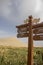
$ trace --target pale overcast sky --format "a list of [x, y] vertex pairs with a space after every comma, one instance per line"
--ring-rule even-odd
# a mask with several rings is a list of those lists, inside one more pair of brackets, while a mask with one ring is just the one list
[[[42, 22], [43, 20], [43, 0], [0, 0], [0, 37], [5, 37], [12, 36], [16, 36], [17, 32], [16, 34], [16, 25], [18, 25], [24, 22], [22, 21], [27, 18], [29, 15], [33, 15], [33, 17], [39, 18], [40, 16]], [[43, 42], [41, 42], [42, 46], [43, 44], [42, 45]], [[24, 39], [23, 38], [23, 40], [24, 40]], [[38, 43], [38, 42], [37, 41], [37, 43]], [[39, 45], [40, 45], [40, 44], [39, 43]]]

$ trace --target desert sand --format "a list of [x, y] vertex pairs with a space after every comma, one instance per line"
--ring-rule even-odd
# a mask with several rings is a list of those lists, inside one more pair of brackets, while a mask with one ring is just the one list
[[18, 47], [27, 47], [27, 45], [28, 44], [24, 43], [15, 37], [11, 37], [7, 38], [0, 38], [0, 45], [7, 46]]

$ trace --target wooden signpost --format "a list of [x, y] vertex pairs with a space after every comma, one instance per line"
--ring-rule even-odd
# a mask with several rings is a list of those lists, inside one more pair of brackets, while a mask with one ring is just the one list
[[[20, 38], [28, 37], [28, 56], [27, 59], [28, 57], [27, 64], [28, 65], [33, 65], [33, 40], [38, 41], [39, 40], [43, 40], [43, 23], [36, 24], [32, 24], [32, 16], [29, 16], [28, 22], [30, 22], [28, 24], [24, 24], [17, 26], [16, 25], [17, 30], [17, 34], [18, 32], [17, 37]], [[40, 35], [40, 33], [41, 33], [41, 34]], [[38, 36], [38, 34], [39, 34], [39, 35]]]
[[27, 59], [28, 57], [27, 64], [28, 65], [33, 65], [33, 35], [32, 24], [32, 16], [29, 16], [29, 31], [28, 42], [28, 55]]

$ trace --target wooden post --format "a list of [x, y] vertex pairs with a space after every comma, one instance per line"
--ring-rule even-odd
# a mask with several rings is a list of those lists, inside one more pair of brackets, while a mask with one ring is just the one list
[[29, 32], [28, 43], [28, 56], [27, 65], [33, 65], [33, 36], [32, 25], [32, 16], [29, 16]]

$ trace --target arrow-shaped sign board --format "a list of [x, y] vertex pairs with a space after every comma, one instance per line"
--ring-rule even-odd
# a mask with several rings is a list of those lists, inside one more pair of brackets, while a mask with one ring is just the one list
[[[43, 35], [33, 35], [33, 40], [37, 40], [35, 41], [39, 40], [43, 40]], [[28, 37], [30, 35], [26, 33], [22, 34], [17, 34], [17, 37], [20, 38]]]
[[40, 28], [33, 29], [33, 33], [36, 34], [38, 34], [43, 33], [43, 27], [38, 27]]
[[[18, 31], [18, 35], [19, 34], [23, 33], [21, 34], [26, 33], [28, 34], [29, 32], [29, 27], [26, 28], [26, 27], [22, 28], [18, 28], [17, 33]], [[33, 29], [33, 34], [38, 34], [43, 33], [43, 27], [41, 27]]]
[[[21, 34], [26, 33], [28, 34], [29, 32], [29, 24], [23, 24], [25, 25], [17, 26], [17, 30], [18, 34], [19, 34], [23, 33]], [[32, 26], [33, 32], [34, 34], [38, 34], [43, 33], [43, 23], [39, 23], [41, 24], [34, 25]]]
[[[43, 27], [43, 23], [39, 23], [37, 24], [33, 24], [32, 28], [34, 29], [39, 27]], [[28, 23], [29, 24], [24, 24], [17, 26], [16, 27], [16, 28], [20, 28], [29, 27], [30, 24]]]
[[18, 28], [17, 31], [19, 34], [22, 33], [29, 33], [29, 25], [28, 27]]
[[33, 39], [37, 41], [38, 40], [43, 40], [43, 35], [35, 35], [34, 37], [33, 35]]
[[17, 34], [17, 37], [20, 38], [28, 37], [29, 35], [29, 33], [20, 33], [22, 34]]

